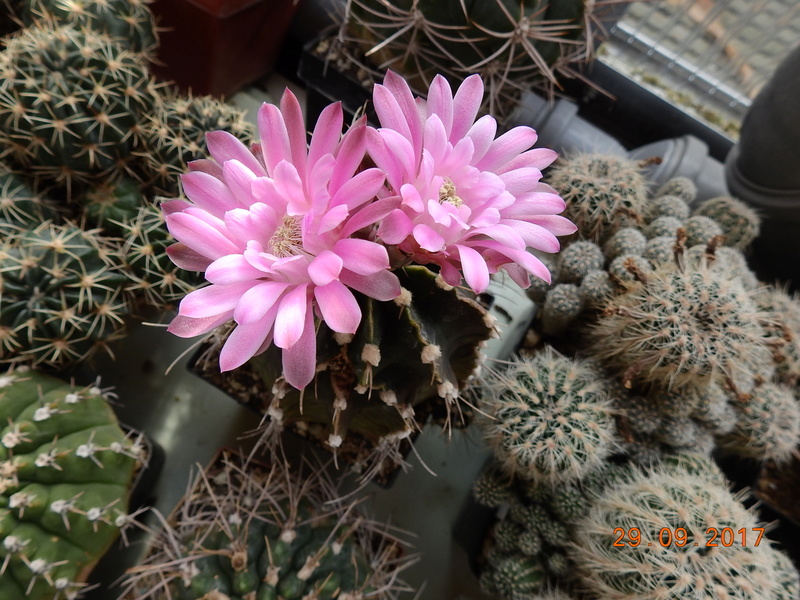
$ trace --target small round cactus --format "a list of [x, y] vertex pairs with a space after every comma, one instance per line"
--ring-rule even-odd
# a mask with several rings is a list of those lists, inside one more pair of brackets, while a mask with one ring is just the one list
[[549, 335], [557, 335], [565, 331], [569, 325], [579, 317], [583, 308], [583, 300], [577, 285], [568, 283], [558, 283], [548, 291], [545, 297], [542, 313], [542, 330]]
[[748, 394], [734, 401], [737, 418], [733, 429], [722, 438], [720, 445], [726, 449], [739, 455], [765, 460], [770, 459], [780, 463], [789, 461], [800, 443], [800, 405], [791, 387], [766, 382], [757, 386]]
[[705, 200], [695, 210], [693, 215], [704, 216], [713, 220], [719, 225], [725, 237], [724, 244], [740, 249], [746, 249], [758, 235], [760, 230], [760, 218], [755, 210], [741, 200], [728, 196], [722, 196]]
[[613, 236], [611, 236], [602, 248], [608, 260], [612, 260], [621, 255], [642, 255], [644, 251], [647, 240], [640, 229], [632, 227], [620, 228]]
[[682, 221], [690, 217], [691, 209], [685, 200], [679, 196], [669, 195], [663, 196], [659, 196], [651, 200], [648, 206], [647, 218], [648, 222], [660, 217], [668, 217], [675, 218]]
[[790, 294], [785, 288], [773, 286], [761, 286], [755, 290], [755, 301], [760, 308], [768, 312], [769, 316], [764, 326], [766, 336], [771, 346], [776, 369], [776, 375], [780, 381], [791, 385], [800, 380], [800, 301], [796, 295]]
[[559, 161], [549, 172], [548, 181], [564, 199], [567, 205], [564, 214], [575, 223], [582, 238], [602, 244], [620, 228], [639, 225], [642, 220], [647, 201], [646, 181], [641, 168], [637, 162], [618, 156], [595, 154], [579, 154]]
[[608, 272], [611, 280], [620, 286], [624, 287], [628, 287], [637, 283], [642, 283], [646, 281], [648, 275], [652, 270], [651, 263], [643, 257], [638, 255], [630, 255], [624, 254], [617, 257], [611, 261], [608, 268]]
[[684, 271], [673, 268], [659, 267], [649, 273], [642, 285], [634, 286], [617, 296], [598, 319], [592, 331], [594, 355], [615, 373], [621, 375], [628, 386], [636, 382], [645, 385], [676, 389], [716, 378], [735, 379], [742, 386], [762, 372], [765, 362], [771, 362], [761, 323], [765, 316], [741, 282], [707, 266], [700, 265], [695, 269]]
[[0, 234], [5, 235], [15, 230], [25, 229], [40, 223], [46, 219], [55, 217], [56, 211], [40, 194], [36, 192], [26, 179], [23, 172], [15, 170], [0, 161]]
[[664, 183], [654, 194], [654, 198], [659, 198], [667, 196], [673, 196], [679, 198], [688, 204], [692, 203], [696, 198], [698, 190], [694, 181], [686, 177], [679, 176], [671, 179]]
[[0, 245], [3, 267], [0, 277], [0, 359], [61, 367], [75, 363], [106, 347], [107, 343], [124, 335], [125, 317], [129, 313], [127, 294], [124, 288], [127, 279], [111, 258], [109, 244], [94, 230], [83, 230], [73, 224], [57, 225], [46, 221], [36, 228], [8, 236]]
[[708, 217], [700, 215], [693, 215], [684, 221], [684, 227], [686, 235], [686, 243], [688, 246], [701, 245], [706, 245], [712, 242], [715, 237], [722, 237], [723, 231], [719, 224], [714, 220]]
[[516, 555], [501, 559], [493, 566], [492, 575], [495, 591], [501, 596], [509, 600], [523, 600], [535, 592], [545, 582], [545, 572], [539, 560]]
[[673, 216], [661, 216], [654, 219], [643, 228], [643, 232], [648, 240], [662, 236], [675, 237], [677, 230], [683, 227], [684, 221]]
[[78, 598], [93, 567], [116, 539], [127, 518], [128, 500], [136, 467], [143, 457], [141, 441], [131, 438], [122, 431], [103, 391], [95, 386], [80, 388], [34, 370], [20, 368], [0, 375], [0, 546], [0, 597], [11, 600], [66, 600]]
[[587, 273], [580, 285], [579, 291], [585, 306], [592, 308], [598, 308], [605, 304], [611, 297], [614, 293], [615, 287], [607, 270], [597, 270]]
[[598, 245], [592, 242], [584, 240], [579, 240], [572, 243], [561, 251], [558, 256], [559, 262], [558, 281], [568, 283], [579, 283], [587, 273], [593, 270], [601, 269], [605, 261], [603, 252]]
[[321, 467], [293, 470], [281, 460], [271, 465], [258, 464], [226, 451], [216, 461], [197, 477], [190, 493], [184, 496], [174, 516], [156, 536], [144, 561], [127, 579], [123, 597], [139, 600], [170, 597], [185, 600], [216, 600], [241, 598], [272, 599], [328, 598], [332, 600], [351, 600], [368, 597], [379, 590], [382, 598], [393, 599], [404, 587], [397, 574], [409, 563], [402, 555], [404, 545], [385, 528], [365, 518], [356, 507], [335, 496], [335, 488]]
[[[570, 547], [570, 555], [576, 565], [581, 588], [591, 597], [599, 597], [605, 600], [679, 600], [683, 599], [714, 600], [721, 598], [740, 600], [776, 600], [781, 597], [779, 581], [796, 581], [797, 574], [787, 561], [777, 561], [777, 552], [765, 538], [755, 545], [760, 526], [754, 512], [745, 509], [737, 497], [704, 473], [691, 474], [687, 468], [665, 463], [651, 470], [633, 472], [626, 482], [606, 489], [596, 500], [586, 516], [575, 524], [573, 531], [575, 544]], [[716, 546], [709, 544], [715, 531], [718, 537], [724, 531], [736, 536], [747, 535], [746, 543], [739, 537], [728, 547], [723, 547], [717, 536]], [[615, 545], [612, 540], [615, 530], [628, 536], [631, 531], [641, 542]]]
[[504, 370], [491, 372], [482, 383], [482, 408], [490, 417], [484, 424], [487, 440], [508, 472], [536, 481], [551, 483], [580, 479], [601, 465], [615, 448], [615, 428], [608, 392], [595, 370], [586, 363], [561, 356], [549, 347], [527, 359], [515, 359]]
[[474, 482], [472, 488], [473, 496], [478, 503], [491, 508], [496, 508], [507, 502], [511, 499], [511, 478], [496, 465], [492, 465], [488, 468], [485, 468], [478, 476]]

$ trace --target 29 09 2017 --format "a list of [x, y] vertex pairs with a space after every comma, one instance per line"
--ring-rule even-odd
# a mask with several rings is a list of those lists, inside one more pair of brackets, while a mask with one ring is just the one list
[[754, 547], [760, 544], [765, 531], [764, 527], [743, 528], [735, 529], [731, 527], [710, 527], [706, 528], [704, 535], [699, 536], [681, 527], [674, 528], [666, 527], [660, 529], [653, 539], [648, 540], [643, 537], [640, 529], [635, 527], [627, 528], [618, 527], [613, 530], [613, 547], [659, 546], [666, 547], [674, 545], [678, 547], [691, 546], [713, 547], [750, 546]]

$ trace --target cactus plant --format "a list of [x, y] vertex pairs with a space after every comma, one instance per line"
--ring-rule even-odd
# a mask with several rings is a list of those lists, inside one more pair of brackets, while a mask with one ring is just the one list
[[512, 360], [504, 370], [490, 372], [481, 383], [479, 407], [490, 417], [482, 423], [487, 440], [507, 472], [539, 482], [552, 483], [580, 479], [601, 465], [615, 448], [615, 430], [609, 394], [597, 372], [587, 362], [565, 358], [549, 346], [529, 358]]
[[641, 285], [633, 286], [615, 297], [593, 328], [594, 354], [614, 372], [622, 376], [628, 386], [636, 382], [657, 387], [678, 389], [688, 384], [717, 379], [733, 379], [743, 386], [752, 385], [752, 379], [761, 374], [771, 360], [762, 326], [766, 313], [758, 309], [751, 295], [739, 281], [706, 265], [697, 265], [685, 271], [660, 265], [647, 274]]
[[255, 463], [229, 452], [225, 452], [199, 475], [173, 515], [156, 537], [144, 562], [128, 577], [123, 595], [128, 600], [166, 597], [183, 600], [233, 599], [238, 598], [298, 600], [304, 598], [350, 600], [369, 597], [395, 598], [400, 591], [408, 591], [397, 575], [410, 562], [402, 543], [388, 528], [366, 519], [355, 506], [336, 496], [336, 489], [319, 466], [307, 472], [294, 472], [282, 461], [269, 465]]
[[694, 211], [694, 215], [707, 217], [715, 221], [720, 227], [725, 236], [725, 244], [740, 249], [746, 249], [758, 235], [760, 230], [760, 217], [751, 207], [742, 201], [729, 196], [720, 196], [703, 201]]
[[686, 177], [680, 176], [671, 179], [667, 181], [660, 187], [656, 191], [653, 195], [656, 199], [668, 196], [674, 196], [684, 201], [687, 205], [692, 203], [696, 198], [698, 190], [694, 181]]
[[108, 35], [115, 41], [135, 52], [149, 56], [153, 54], [157, 45], [155, 18], [148, 7], [149, 0], [24, 0], [19, 12], [22, 22], [27, 26], [33, 25], [36, 21], [44, 20], [54, 24], [66, 24], [81, 29], [91, 29]]
[[109, 236], [120, 236], [125, 233], [120, 223], [133, 220], [144, 202], [139, 183], [129, 178], [119, 181], [102, 182], [89, 188], [81, 194], [78, 199], [85, 222], [90, 228], [99, 228]]
[[790, 294], [786, 288], [774, 286], [762, 286], [755, 290], [755, 301], [759, 308], [768, 312], [770, 317], [764, 326], [766, 337], [771, 346], [776, 369], [776, 376], [780, 382], [793, 385], [800, 379], [800, 302], [796, 294]]
[[723, 230], [717, 222], [709, 217], [701, 215], [693, 215], [684, 221], [683, 225], [686, 235], [686, 242], [687, 246], [704, 245], [710, 244], [713, 238], [722, 236]]
[[187, 96], [175, 94], [165, 94], [152, 113], [146, 116], [143, 125], [143, 134], [147, 140], [147, 149], [142, 152], [144, 159], [141, 176], [155, 194], [171, 197], [180, 194], [180, 175], [185, 172], [186, 164], [194, 160], [207, 157], [208, 153], [205, 138], [206, 132], [222, 130], [228, 131], [249, 146], [254, 138], [253, 127], [244, 118], [244, 113], [232, 105], [208, 96]]
[[690, 217], [691, 210], [685, 199], [680, 196], [674, 195], [664, 195], [662, 196], [657, 196], [651, 200], [648, 206], [646, 221], [651, 221], [659, 217], [670, 217], [678, 219], [682, 221]]
[[502, 120], [509, 115], [509, 100], [515, 100], [519, 90], [534, 85], [553, 92], [561, 77], [574, 77], [574, 64], [590, 59], [593, 53], [592, 37], [597, 30], [605, 1], [589, 3], [567, 0], [546, 3], [535, 0], [516, 2], [493, 0], [489, 2], [451, 0], [440, 2], [425, 0], [402, 0], [389, 3], [376, 0], [355, 0], [348, 3], [339, 34], [340, 39], [355, 43], [367, 60], [353, 55], [353, 61], [364, 66], [373, 65], [380, 71], [388, 67], [400, 71], [418, 89], [425, 89], [435, 74], [444, 74], [454, 83], [473, 73], [480, 73], [490, 91], [485, 109]]
[[596, 154], [579, 154], [559, 160], [548, 173], [547, 180], [562, 196], [567, 205], [564, 215], [575, 223], [582, 238], [602, 245], [620, 228], [639, 225], [644, 217], [647, 201], [647, 185], [641, 166], [636, 162], [619, 156]]
[[92, 568], [118, 536], [127, 519], [128, 501], [134, 471], [143, 457], [141, 442], [131, 438], [122, 431], [103, 391], [96, 386], [80, 388], [34, 370], [19, 368], [0, 375], [0, 476], [0, 598], [26, 600], [72, 600], [80, 596]]
[[580, 315], [583, 308], [583, 299], [578, 286], [570, 283], [558, 283], [549, 290], [546, 295], [542, 312], [542, 330], [549, 335], [557, 335], [564, 332], [569, 325]]
[[66, 26], [53, 28], [37, 23], [10, 38], [0, 57], [0, 149], [25, 168], [38, 175], [65, 185], [70, 193], [74, 182], [120, 177], [132, 168], [128, 163], [132, 153], [141, 144], [141, 119], [143, 114], [151, 111], [156, 97], [155, 85], [141, 58], [117, 46], [106, 35]]
[[[577, 566], [581, 587], [588, 595], [606, 600], [621, 600], [634, 597], [641, 600], [657, 600], [692, 598], [700, 600], [726, 598], [742, 600], [783, 598], [780, 581], [797, 582], [798, 574], [788, 561], [778, 559], [778, 552], [766, 538], [756, 540], [763, 531], [753, 511], [745, 509], [740, 500], [708, 476], [675, 465], [664, 464], [651, 470], [632, 472], [627, 481], [607, 488], [594, 502], [587, 515], [577, 522], [573, 532], [575, 544], [570, 547], [570, 555]], [[719, 538], [724, 530], [726, 537], [724, 548]]]
[[580, 282], [587, 273], [593, 270], [602, 268], [605, 261], [603, 252], [598, 245], [588, 241], [579, 240], [572, 243], [561, 251], [558, 256], [559, 262], [558, 281], [567, 283]]
[[4, 234], [12, 231], [26, 228], [39, 223], [43, 220], [55, 217], [55, 209], [42, 196], [34, 190], [21, 171], [14, 170], [4, 162], [0, 162], [0, 229]]
[[124, 333], [124, 317], [128, 312], [127, 294], [123, 288], [127, 278], [109, 256], [110, 246], [93, 230], [85, 231], [73, 224], [57, 225], [45, 222], [34, 229], [16, 233], [7, 237], [0, 246], [0, 254], [3, 258], [0, 274], [0, 343], [0, 358], [5, 361], [25, 362], [61, 367], [84, 359]]
[[[319, 328], [316, 359], [319, 366], [313, 383], [315, 394], [304, 394], [288, 385], [283, 378], [278, 350], [274, 346], [247, 361], [246, 366], [261, 383], [256, 393], [231, 391], [234, 396], [269, 418], [264, 439], [272, 439], [287, 426], [319, 441], [349, 462], [367, 478], [383, 476], [403, 462], [398, 449], [419, 426], [419, 420], [429, 413], [416, 415], [414, 410], [431, 410], [431, 404], [449, 421], [451, 411], [479, 364], [481, 344], [492, 335], [494, 324], [486, 309], [471, 297], [447, 284], [426, 267], [410, 265], [397, 272], [404, 292], [393, 302], [380, 302], [361, 296], [362, 321], [354, 335], [333, 334], [324, 324]], [[198, 362], [205, 376], [225, 387], [225, 374], [216, 373], [216, 362], [200, 358]], [[260, 390], [272, 390], [266, 399]]]
[[603, 251], [608, 260], [612, 260], [621, 255], [643, 255], [647, 240], [641, 231], [635, 227], [620, 228], [614, 235], [609, 238], [603, 248]]

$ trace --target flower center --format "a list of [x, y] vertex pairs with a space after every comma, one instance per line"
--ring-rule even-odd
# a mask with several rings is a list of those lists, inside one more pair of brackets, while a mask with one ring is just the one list
[[287, 215], [284, 216], [281, 224], [276, 229], [269, 241], [269, 247], [271, 248], [272, 254], [280, 258], [296, 255], [300, 254], [302, 249], [302, 240], [300, 220], [298, 218]]
[[461, 206], [463, 204], [463, 200], [456, 194], [456, 189], [454, 183], [449, 178], [445, 178], [443, 183], [439, 191], [439, 202], [442, 203], [447, 202], [452, 204], [457, 207]]

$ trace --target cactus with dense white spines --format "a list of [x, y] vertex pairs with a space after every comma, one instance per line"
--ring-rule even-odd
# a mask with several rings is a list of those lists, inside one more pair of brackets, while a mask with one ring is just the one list
[[694, 181], [686, 177], [678, 176], [666, 181], [662, 186], [657, 189], [653, 195], [656, 199], [668, 196], [673, 196], [682, 199], [685, 203], [690, 204], [696, 199], [698, 191], [697, 186]]
[[18, 600], [74, 599], [80, 597], [90, 571], [118, 536], [127, 518], [128, 502], [135, 470], [144, 457], [141, 440], [133, 439], [122, 431], [103, 391], [95, 386], [81, 388], [36, 371], [21, 368], [0, 375], [0, 557], [0, 597]]
[[557, 335], [564, 332], [572, 322], [580, 316], [584, 305], [579, 286], [569, 283], [558, 283], [549, 290], [545, 297], [541, 314], [543, 331], [549, 335]]
[[[787, 560], [778, 560], [778, 552], [765, 537], [755, 546], [759, 525], [755, 513], [743, 507], [740, 497], [734, 496], [711, 476], [680, 466], [664, 464], [651, 470], [633, 472], [625, 482], [608, 488], [597, 497], [587, 515], [577, 523], [573, 531], [575, 542], [570, 548], [570, 556], [576, 565], [581, 587], [587, 594], [609, 600], [636, 598], [642, 600], [678, 600], [686, 598], [713, 600], [720, 598], [751, 600], [756, 597], [765, 600], [784, 598], [783, 581], [796, 582], [798, 574]], [[729, 530], [735, 536], [747, 535], [746, 543], [738, 538], [728, 547], [706, 545], [714, 531]], [[613, 545], [609, 537], [615, 529], [625, 532], [637, 530], [642, 542]], [[665, 528], [672, 538], [670, 544], [662, 543]], [[685, 543], [677, 543], [678, 536], [685, 538]]]
[[609, 393], [598, 373], [588, 363], [561, 356], [549, 346], [531, 357], [514, 359], [504, 369], [490, 372], [481, 383], [481, 408], [490, 417], [483, 422], [486, 439], [508, 472], [536, 481], [551, 483], [579, 479], [599, 467], [615, 448], [615, 430]]

